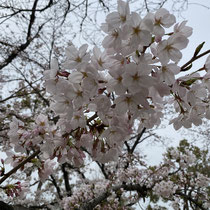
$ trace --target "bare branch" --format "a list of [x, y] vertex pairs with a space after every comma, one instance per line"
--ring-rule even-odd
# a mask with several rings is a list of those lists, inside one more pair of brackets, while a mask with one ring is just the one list
[[81, 22], [80, 25], [80, 33], [82, 30], [83, 24], [87, 16], [88, 12], [88, 0], [85, 0], [85, 4], [86, 2], [85, 7], [85, 12], [84, 17], [83, 17]]
[[103, 0], [99, 0], [99, 3], [102, 4], [103, 7], [107, 9], [108, 13], [110, 11], [109, 7], [105, 4]]
[[198, 59], [210, 53], [210, 50], [208, 50], [204, 52], [199, 55], [195, 56], [194, 56], [186, 63], [181, 67], [181, 71], [186, 71], [187, 69], [186, 68], [192, 63]]
[[57, 183], [56, 180], [53, 175], [50, 175], [50, 176], [52, 180], [51, 181], [55, 187], [59, 198], [62, 200], [63, 198], [62, 194], [61, 196], [61, 192], [60, 188]]
[[32, 26], [34, 23], [35, 19], [35, 15], [37, 4], [39, 0], [35, 0], [32, 8], [32, 12], [30, 16], [30, 20], [28, 28], [27, 37], [27, 38], [25, 39], [30, 40], [31, 36], [31, 32]]
[[45, 23], [43, 24], [39, 27], [38, 31], [31, 39], [27, 39], [27, 41], [23, 44], [18, 47], [16, 48], [18, 49], [13, 50], [10, 54], [5, 60], [5, 61], [0, 64], [0, 70], [2, 69], [14, 60], [19, 54], [20, 53], [26, 49], [30, 44], [37, 36], [41, 30]]
[[63, 175], [65, 186], [66, 191], [68, 196], [71, 196], [72, 194], [72, 190], [70, 186], [69, 179], [69, 175], [67, 170], [66, 169], [66, 164], [62, 164], [61, 168], [63, 173]]
[[147, 12], [150, 12], [150, 10], [147, 3], [147, 0], [144, 0], [145, 5]]
[[131, 155], [134, 151], [136, 147], [140, 142], [140, 140], [142, 136], [146, 130], [146, 128], [143, 128], [141, 132], [139, 134], [131, 149], [130, 151]]
[[0, 184], [1, 184], [14, 173], [19, 169], [24, 166], [24, 165], [30, 161], [40, 153], [40, 150], [38, 150], [24, 160], [19, 164], [3, 176], [0, 180]]
[[40, 92], [42, 91], [38, 89], [34, 87], [33, 87], [32, 83], [29, 81], [28, 80], [24, 74], [18, 69], [17, 68], [18, 73], [19, 71], [20, 73], [23, 77], [25, 81], [34, 91], [34, 93], [38, 95], [44, 102], [47, 106], [51, 106], [50, 105], [49, 101], [45, 98], [44, 97]]

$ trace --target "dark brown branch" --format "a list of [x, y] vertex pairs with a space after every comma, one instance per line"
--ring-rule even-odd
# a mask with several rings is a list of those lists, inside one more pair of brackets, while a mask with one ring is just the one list
[[109, 179], [109, 177], [105, 169], [105, 166], [102, 162], [102, 164], [97, 161], [96, 162], [100, 169], [105, 178], [105, 179]]
[[9, 96], [1, 100], [0, 99], [0, 103], [4, 103], [6, 101], [15, 97], [22, 96], [26, 95], [26, 93], [22, 94], [20, 94], [22, 90], [23, 90], [27, 87], [23, 87], [21, 88], [17, 91]]
[[86, 2], [86, 0], [83, 0], [82, 2], [76, 5], [72, 3], [72, 5], [75, 7], [71, 9], [68, 11], [71, 12], [75, 10], [77, 8], [78, 8]]
[[[43, 12], [44, 11], [53, 5], [53, 0], [49, 0], [48, 4], [43, 8], [41, 9], [36, 9], [36, 7], [33, 11], [33, 9], [22, 9], [9, 6], [6, 6], [0, 5], [0, 8], [5, 9], [11, 9], [15, 11], [16, 10], [15, 14], [16, 12], [16, 14], [22, 12], [33, 12], [31, 11], [39, 12]], [[9, 14], [12, 15], [14, 14]]]
[[17, 69], [23, 77], [26, 82], [34, 91], [34, 93], [38, 95], [44, 102], [47, 106], [51, 106], [50, 105], [49, 101], [45, 98], [43, 96], [40, 92], [42, 91], [37, 89], [38, 88], [33, 87], [32, 83], [29, 81], [28, 80], [24, 74], [18, 69]]
[[[11, 205], [4, 203], [6, 202], [0, 201], [0, 210], [36, 210], [45, 209], [50, 210], [50, 207], [49, 209], [46, 205], [34, 206], [27, 207], [20, 205], [13, 205], [15, 206]], [[54, 205], [56, 203], [50, 203], [50, 205]]]
[[18, 49], [13, 50], [10, 54], [5, 60], [5, 61], [0, 64], [0, 70], [2, 69], [14, 60], [18, 55], [20, 53], [26, 49], [35, 38], [36, 38], [43, 27], [45, 23], [43, 24], [39, 27], [39, 28], [37, 33], [30, 39], [29, 39], [23, 44], [18, 47], [16, 48]]
[[108, 6], [107, 7], [103, 0], [99, 0], [99, 3], [102, 4], [103, 7], [106, 8], [109, 13], [110, 10]]
[[[34, 91], [25, 93], [21, 93], [21, 91], [25, 89], [27, 87], [24, 87], [20, 89], [16, 92], [6, 98], [5, 98], [2, 100], [0, 100], [0, 103], [4, 103], [4, 102], [13, 98], [20, 97], [32, 94], [36, 93]], [[40, 92], [45, 90], [39, 90]]]
[[63, 16], [63, 22], [62, 20], [61, 24], [62, 26], [65, 21], [68, 13], [69, 13], [71, 6], [71, 4], [69, 0], [66, 0], [66, 1], [68, 5], [65, 12]]
[[93, 120], [98, 117], [97, 113], [95, 113], [95, 114], [91, 116], [91, 117], [87, 119], [87, 125], [89, 125], [89, 123]]
[[0, 209], [3, 210], [14, 210], [14, 208], [10, 205], [7, 204], [2, 201], [0, 201]]
[[66, 164], [66, 167], [67, 165], [69, 169], [73, 169], [74, 170], [80, 175], [81, 175], [82, 179], [86, 179], [86, 178], [83, 172], [80, 171], [79, 168], [75, 167], [72, 165], [68, 163], [64, 163]]
[[147, 0], [144, 0], [145, 5], [147, 12], [150, 12], [147, 2]]
[[131, 155], [134, 151], [136, 147], [140, 142], [142, 136], [146, 130], [146, 128], [143, 128], [141, 132], [139, 134], [131, 149], [130, 151]]
[[30, 58], [28, 54], [25, 52], [24, 51], [25, 56], [24, 54], [23, 56], [23, 52], [20, 56], [20, 58], [25, 59], [37, 65], [43, 69], [47, 69], [45, 68], [47, 67], [37, 61]]
[[164, 5], [168, 0], [164, 0], [163, 2], [159, 3], [159, 8], [162, 8]]
[[87, 16], [88, 12], [88, 0], [85, 0], [86, 4], [85, 5], [85, 12], [84, 17], [83, 17], [81, 22], [80, 25], [80, 33], [82, 30], [83, 24]]
[[68, 196], [71, 196], [72, 195], [72, 191], [69, 181], [69, 174], [67, 170], [66, 169], [66, 164], [62, 164], [61, 168], [63, 173], [63, 175], [65, 186], [66, 191]]
[[91, 210], [93, 209], [99, 204], [106, 199], [111, 195], [111, 191], [115, 191], [115, 192], [121, 189], [122, 188], [127, 191], [134, 191], [138, 192], [139, 196], [141, 196], [143, 198], [147, 195], [148, 191], [152, 189], [145, 187], [147, 186], [141, 186], [138, 184], [121, 184], [123, 185], [118, 185], [113, 187], [109, 190], [106, 191], [102, 193], [97, 197], [89, 201], [84, 202], [84, 204], [78, 209], [81, 210]]
[[61, 196], [61, 191], [59, 186], [58, 186], [56, 181], [53, 175], [50, 175], [50, 176], [52, 180], [51, 181], [55, 187], [59, 198], [61, 201], [63, 198], [62, 194]]
[[27, 38], [25, 39], [30, 40], [31, 36], [31, 32], [32, 26], [34, 23], [36, 15], [35, 17], [35, 15], [37, 4], [39, 0], [35, 0], [32, 8], [32, 12], [30, 16], [30, 20], [28, 28], [27, 37]]
[[11, 44], [0, 40], [0, 44], [4, 45], [5, 46], [13, 48], [15, 46]]
[[37, 150], [37, 151], [32, 154], [32, 155], [28, 157], [15, 167], [3, 176], [0, 180], [0, 184], [1, 184], [14, 173], [19, 169], [24, 166], [24, 165], [30, 161], [40, 153], [40, 150]]
[[131, 149], [127, 141], [125, 141], [125, 145], [127, 149], [127, 150], [129, 154]]

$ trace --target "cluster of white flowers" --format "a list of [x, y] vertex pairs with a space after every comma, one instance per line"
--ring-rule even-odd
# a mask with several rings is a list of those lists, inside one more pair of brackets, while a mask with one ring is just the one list
[[[108, 15], [102, 29], [107, 35], [102, 43], [105, 49], [102, 52], [98, 47], [94, 47], [92, 54], [87, 51], [88, 47], [86, 44], [77, 49], [72, 43], [66, 49], [66, 62], [59, 68], [58, 62], [54, 59], [51, 65], [51, 70], [45, 71], [45, 83], [47, 91], [53, 95], [52, 109], [60, 118], [57, 124], [60, 128], [62, 134], [70, 133], [74, 130], [80, 130], [72, 137], [77, 139], [77, 147], [82, 146], [91, 153], [94, 158], [101, 162], [107, 162], [111, 160], [116, 160], [120, 152], [124, 142], [132, 132], [132, 127], [135, 119], [139, 122], [140, 127], [150, 128], [156, 125], [160, 124], [160, 120], [164, 103], [164, 96], [169, 95], [171, 91], [176, 96], [174, 100], [178, 100], [178, 95], [177, 90], [180, 86], [180, 81], [178, 85], [175, 79], [175, 75], [180, 72], [180, 68], [177, 64], [182, 57], [181, 50], [187, 46], [188, 42], [188, 37], [192, 34], [192, 29], [186, 25], [186, 22], [174, 26], [173, 32], [167, 35], [166, 39], [164, 39], [165, 29], [171, 27], [175, 22], [175, 17], [169, 13], [166, 9], [161, 8], [155, 14], [150, 13], [142, 19], [136, 12], [130, 12], [129, 4], [119, 0], [118, 3], [118, 11]], [[97, 113], [97, 117], [90, 121], [88, 120], [91, 113]]]
[[153, 189], [155, 194], [160, 195], [158, 196], [166, 197], [166, 198], [174, 194], [176, 190], [177, 186], [176, 187], [172, 181], [161, 181], [160, 183], [156, 183], [156, 184]]

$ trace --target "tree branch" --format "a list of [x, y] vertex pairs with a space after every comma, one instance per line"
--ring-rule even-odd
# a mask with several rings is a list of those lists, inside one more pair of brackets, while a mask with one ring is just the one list
[[29, 81], [28, 80], [24, 74], [18, 69], [17, 69], [23, 77], [26, 82], [34, 91], [34, 93], [38, 95], [44, 102], [47, 106], [51, 106], [50, 105], [49, 101], [45, 98], [44, 97], [41, 93], [40, 95], [41, 90], [36, 89], [38, 88], [33, 87], [32, 83]]
[[141, 186], [138, 184], [121, 184], [123, 185], [118, 185], [113, 187], [109, 190], [106, 191], [102, 193], [97, 197], [89, 201], [87, 201], [78, 209], [81, 210], [91, 210], [93, 209], [104, 200], [108, 198], [111, 194], [111, 191], [115, 191], [115, 192], [121, 189], [122, 188], [127, 191], [134, 191], [138, 192], [139, 195], [143, 197], [142, 198], [146, 196], [148, 191], [152, 189], [145, 187], [147, 186]]
[[146, 130], [145, 126], [139, 134], [131, 149], [130, 150], [131, 155], [134, 151], [136, 147], [139, 143], [140, 140], [142, 136]]
[[63, 173], [63, 175], [65, 186], [66, 191], [68, 196], [71, 196], [72, 194], [72, 190], [70, 186], [69, 179], [69, 175], [67, 170], [66, 169], [66, 164], [62, 164], [61, 168]]
[[39, 0], [35, 0], [32, 8], [32, 12], [30, 16], [30, 20], [28, 28], [27, 37], [27, 38], [25, 39], [30, 40], [31, 36], [31, 32], [32, 26], [34, 23], [36, 17], [35, 16], [35, 15], [37, 4]]
[[38, 155], [40, 152], [40, 150], [37, 150], [37, 151], [32, 154], [32, 155], [28, 157], [18, 165], [11, 170], [3, 176], [0, 180], [0, 184], [1, 184], [14, 173], [28, 162]]
[[144, 0], [145, 5], [147, 12], [150, 12], [147, 2], [147, 0]]
[[63, 197], [61, 194], [61, 191], [59, 186], [58, 186], [56, 181], [53, 175], [50, 175], [50, 176], [52, 180], [51, 180], [56, 189], [56, 190], [58, 194], [58, 196], [62, 201]]
[[204, 210], [208, 210], [208, 209], [203, 207], [202, 203], [200, 203], [192, 198], [192, 197], [185, 194], [181, 192], [178, 191], [174, 194], [179, 195], [182, 197], [184, 197], [184, 199], [188, 199], [186, 200], [190, 201], [195, 204], [196, 207], [199, 207], [199, 209]]
[[[25, 12], [31, 12], [33, 11], [38, 12], [42, 12], [44, 11], [53, 5], [53, 0], [49, 0], [48, 4], [43, 8], [41, 9], [36, 9], [36, 7], [34, 11], [32, 7], [32, 9], [24, 9], [12, 7], [11, 5], [7, 6], [0, 5], [0, 8], [5, 9], [7, 9], [18, 10], [14, 13], [18, 14], [16, 13]], [[11, 15], [13, 15], [12, 13]]]
[[196, 60], [210, 53], [210, 50], [208, 50], [204, 52], [197, 56], [193, 56], [189, 61], [182, 66], [180, 71], [186, 71], [189, 70], [185, 68], [187, 67]]
[[0, 64], [0, 70], [2, 69], [14, 60], [18, 55], [20, 53], [26, 49], [30, 44], [37, 36], [41, 30], [45, 23], [43, 24], [39, 27], [39, 28], [37, 33], [30, 39], [29, 39], [23, 44], [18, 47], [16, 48], [18, 49], [13, 50], [9, 56], [5, 59], [5, 61]]

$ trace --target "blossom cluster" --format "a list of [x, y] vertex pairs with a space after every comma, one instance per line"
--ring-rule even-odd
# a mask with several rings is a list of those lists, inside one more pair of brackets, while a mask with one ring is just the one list
[[19, 196], [20, 197], [24, 197], [28, 188], [28, 183], [26, 182], [22, 182], [22, 183], [19, 181], [13, 184], [7, 184], [4, 188], [4, 192], [10, 197], [15, 197]]
[[[161, 8], [155, 14], [150, 13], [142, 19], [136, 12], [130, 12], [129, 4], [122, 1], [118, 1], [118, 11], [108, 15], [106, 19], [106, 23], [102, 24], [102, 30], [107, 34], [102, 43], [104, 50], [94, 47], [92, 53], [88, 52], [88, 46], [85, 44], [78, 49], [71, 43], [66, 49], [66, 60], [60, 67], [56, 58], [52, 61], [50, 70], [46, 71], [44, 76], [45, 80], [46, 90], [52, 94], [52, 98], [51, 109], [60, 117], [57, 124], [64, 135], [76, 130], [74, 137], [78, 139], [79, 144], [92, 154], [92, 157], [101, 162], [107, 162], [111, 160], [115, 160], [119, 155], [125, 140], [129, 137], [132, 132], [132, 127], [135, 121], [139, 121], [139, 129], [142, 127], [150, 128], [160, 124], [164, 102], [164, 96], [169, 95], [171, 91], [176, 93], [179, 86], [176, 82], [175, 75], [180, 72], [180, 68], [177, 64], [182, 56], [181, 50], [187, 46], [188, 42], [188, 37], [192, 34], [192, 29], [186, 25], [186, 22], [174, 26], [173, 32], [167, 35], [167, 39], [164, 39], [165, 30], [175, 24], [175, 17], [169, 13], [166, 9]], [[91, 113], [96, 113], [97, 117], [93, 121], [88, 121], [89, 117]]]

